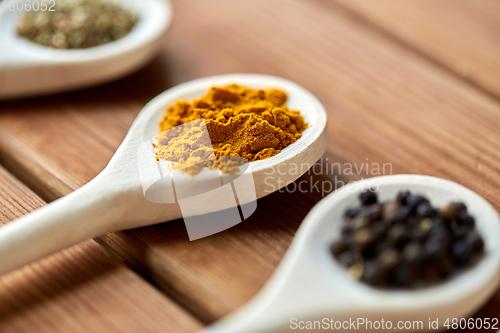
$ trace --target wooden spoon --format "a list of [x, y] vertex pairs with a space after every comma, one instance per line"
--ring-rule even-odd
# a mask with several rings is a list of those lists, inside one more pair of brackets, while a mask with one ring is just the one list
[[[281, 153], [268, 159], [249, 163], [255, 185], [253, 198], [242, 199], [238, 193], [239, 204], [244, 204], [267, 195], [292, 182], [299, 177], [323, 155], [327, 144], [326, 121], [326, 113], [320, 102], [310, 93], [293, 82], [272, 76], [248, 74], [235, 74], [210, 77], [191, 81], [172, 88], [159, 95], [146, 105], [135, 120], [123, 142], [104, 170], [94, 179], [76, 191], [22, 218], [0, 228], [0, 274], [4, 273], [87, 239], [109, 232], [145, 226], [176, 219], [183, 217], [179, 203], [156, 203], [146, 200], [143, 188], [144, 178], [141, 183], [139, 163], [143, 162], [138, 153], [144, 145], [152, 148], [148, 140], [156, 136], [159, 130], [159, 123], [165, 112], [166, 107], [181, 99], [192, 100], [201, 96], [212, 86], [220, 86], [235, 83], [256, 88], [279, 88], [288, 93], [288, 107], [300, 111], [309, 126], [298, 141], [284, 149]], [[193, 177], [180, 174], [175, 186], [177, 197], [187, 188], [198, 190], [203, 184], [217, 179], [220, 185], [221, 179], [218, 170], [205, 170]], [[215, 196], [203, 202], [195, 202], [199, 212], [208, 213], [226, 208], [220, 205], [221, 198]], [[290, 167], [297, 165], [294, 172], [286, 172]], [[155, 158], [153, 153], [150, 158]]]
[[[92, 48], [68, 50], [50, 48], [38, 45], [16, 35], [17, 23], [22, 12], [17, 9], [10, 11], [17, 5], [24, 5], [27, 1], [11, 1], [2, 3], [6, 8], [0, 10], [0, 100], [66, 91], [112, 80], [131, 72], [150, 60], [159, 49], [160, 38], [166, 31], [170, 23], [172, 15], [172, 10], [169, 2], [164, 0], [143, 0], [139, 1], [126, 0], [122, 1], [124, 7], [139, 15], [139, 21], [131, 32], [120, 40]], [[44, 0], [43, 4], [47, 5], [47, 11], [54, 4], [54, 0]], [[32, 0], [30, 5], [35, 4]]]
[[[373, 178], [348, 185], [329, 195], [314, 207], [303, 222], [283, 260], [270, 280], [259, 294], [241, 309], [203, 330], [202, 333], [244, 333], [287, 332], [306, 325], [306, 321], [318, 321], [324, 326], [323, 319], [338, 321], [342, 324], [351, 320], [357, 322], [358, 318], [371, 321], [391, 321], [393, 327], [383, 330], [360, 326], [359, 330], [364, 332], [397, 331], [416, 331], [415, 326], [401, 329], [396, 328], [398, 321], [423, 321], [423, 331], [430, 331], [428, 322], [438, 319], [440, 328], [448, 318], [466, 318], [477, 310], [497, 290], [500, 278], [500, 220], [498, 214], [488, 202], [472, 191], [453, 182], [429, 176], [407, 175], [397, 175]], [[358, 193], [369, 188], [378, 188], [379, 200], [393, 199], [399, 190], [407, 189], [427, 196], [435, 206], [443, 206], [453, 201], [463, 201], [476, 219], [477, 227], [485, 242], [485, 255], [473, 266], [455, 273], [445, 281], [426, 286], [408, 289], [377, 289], [351, 278], [344, 267], [337, 263], [328, 250], [332, 242], [339, 237], [342, 214], [346, 208], [358, 206]], [[310, 331], [324, 331], [324, 328]]]

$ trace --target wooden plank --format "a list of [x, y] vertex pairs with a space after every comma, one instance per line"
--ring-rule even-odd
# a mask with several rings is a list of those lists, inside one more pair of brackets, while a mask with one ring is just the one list
[[339, 10], [332, 3], [336, 3], [352, 11], [363, 19], [381, 28], [384, 32], [394, 36], [403, 43], [420, 52], [441, 65], [459, 75], [466, 80], [495, 95], [500, 98], [500, 16], [500, 2], [496, 0], [473, 1], [467, 0], [407, 0], [403, 1], [383, 0], [374, 1], [354, 0], [319, 0], [322, 4], [328, 6], [333, 10]]
[[[111, 257], [95, 241], [89, 240], [38, 262], [0, 277], [0, 332], [108, 332], [112, 331], [125, 332], [194, 332], [199, 326], [198, 322], [188, 314], [134, 273]], [[44, 202], [0, 167], [0, 224], [4, 224], [42, 206]]]
[[229, 313], [249, 300], [263, 285], [279, 262], [288, 247], [299, 224], [313, 206], [320, 198], [319, 194], [297, 193], [276, 193], [259, 201], [256, 213], [242, 223], [224, 232], [193, 242], [189, 242], [183, 221], [179, 220], [132, 231], [109, 234], [103, 237], [99, 242], [125, 260], [135, 269], [154, 281], [159, 287], [178, 302], [195, 314], [204, 322], [211, 322]]
[[[156, 62], [134, 75], [111, 84], [65, 95], [5, 103], [0, 108], [0, 160], [48, 199], [53, 199], [80, 186], [93, 177], [103, 168], [142, 105], [157, 93], [173, 84], [208, 75], [233, 72], [255, 72], [279, 75], [295, 81], [309, 89], [321, 99], [329, 113], [329, 162], [342, 163], [338, 181], [348, 181], [374, 175], [373, 163], [391, 163], [393, 173], [418, 173], [435, 175], [457, 181], [479, 192], [500, 209], [498, 170], [500, 159], [499, 104], [446, 71], [376, 31], [342, 13], [327, 11], [313, 2], [289, 0], [219, 1], [174, 1], [175, 19], [161, 56]], [[244, 303], [262, 286], [286, 250], [296, 229], [309, 209], [322, 197], [319, 193], [284, 192], [259, 200], [257, 212], [247, 221], [225, 232], [194, 242], [189, 242], [181, 221], [109, 235], [100, 239], [100, 243], [115, 253], [207, 323], [219, 318]], [[304, 176], [301, 180], [314, 185], [315, 177]], [[362, 169], [351, 172], [345, 162]], [[498, 304], [490, 302], [489, 309], [498, 309]], [[371, 163], [368, 171], [364, 168], [366, 163]]]

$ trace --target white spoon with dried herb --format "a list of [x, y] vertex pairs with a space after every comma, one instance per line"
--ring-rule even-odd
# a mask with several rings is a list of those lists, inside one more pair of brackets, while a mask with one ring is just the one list
[[[381, 324], [381, 320], [392, 322], [392, 327], [384, 329], [360, 326], [359, 330], [364, 332], [391, 331], [417, 331], [417, 326], [396, 329], [399, 321], [422, 322], [421, 331], [430, 331], [429, 322], [438, 319], [441, 330], [447, 319], [464, 318], [474, 313], [497, 290], [500, 279], [500, 217], [489, 203], [474, 192], [453, 182], [429, 176], [407, 175], [395, 175], [374, 178], [351, 184], [329, 195], [314, 207], [303, 222], [283, 260], [270, 280], [259, 294], [241, 309], [204, 329], [203, 333], [253, 333], [288, 332], [316, 321], [322, 326], [307, 331], [323, 331], [325, 326], [337, 322], [357, 322], [357, 318]], [[393, 199], [401, 189], [424, 195], [437, 207], [443, 207], [451, 202], [458, 201], [465, 203], [470, 214], [475, 217], [477, 230], [484, 240], [484, 254], [477, 262], [466, 268], [460, 269], [443, 281], [411, 288], [400, 288], [392, 289], [376, 288], [352, 278], [347, 271], [330, 253], [332, 242], [340, 237], [343, 215], [346, 209], [357, 206], [359, 192], [371, 188], [378, 189], [379, 200]]]
[[[197, 214], [207, 214], [235, 207], [228, 204], [230, 198], [234, 203], [236, 198], [232, 189], [228, 198], [217, 194], [206, 196], [203, 189], [206, 185], [214, 191], [234, 185], [238, 203], [242, 207], [242, 215], [251, 214], [257, 206], [256, 199], [266, 196], [297, 179], [323, 155], [327, 146], [326, 112], [320, 102], [309, 92], [295, 83], [276, 77], [253, 74], [234, 74], [204, 78], [188, 82], [169, 89], [152, 100], [144, 107], [132, 125], [127, 135], [105, 169], [94, 179], [76, 191], [22, 218], [0, 228], [0, 274], [4, 273], [80, 242], [109, 232], [140, 227], [181, 218], [189, 218]], [[166, 107], [180, 100], [191, 101], [202, 96], [213, 86], [224, 86], [236, 84], [256, 89], [277, 88], [289, 95], [286, 103], [291, 110], [298, 110], [308, 125], [298, 140], [273, 157], [249, 163], [247, 169], [237, 176], [220, 174], [218, 169], [212, 170], [205, 168], [199, 173], [193, 176], [176, 171], [171, 174], [176, 192], [170, 196], [164, 195], [172, 185], [171, 178], [161, 176], [150, 141], [159, 133], [159, 122], [163, 119]], [[252, 179], [246, 187], [238, 188], [239, 180]], [[202, 227], [206, 227], [206, 221], [201, 218]], [[242, 220], [231, 220], [233, 226]], [[163, 180], [169, 180], [166, 184], [161, 185]], [[219, 232], [232, 225], [226, 225]], [[200, 200], [200, 195], [205, 195], [204, 199]], [[240, 217], [236, 208], [236, 217]], [[287, 171], [294, 167], [294, 172]], [[248, 212], [245, 207], [250, 207]]]
[[0, 100], [54, 93], [77, 89], [112, 80], [131, 72], [152, 58], [159, 49], [160, 38], [164, 35], [171, 21], [172, 11], [170, 4], [167, 0], [143, 0], [139, 2], [130, 0], [113, 1], [107, 0], [11, 0], [0, 3]]

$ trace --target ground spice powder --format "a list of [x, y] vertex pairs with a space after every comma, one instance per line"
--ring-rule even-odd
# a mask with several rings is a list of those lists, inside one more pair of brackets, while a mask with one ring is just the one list
[[[235, 173], [243, 163], [261, 160], [277, 155], [283, 149], [298, 140], [307, 126], [299, 112], [289, 109], [286, 104], [287, 96], [285, 92], [275, 89], [262, 90], [249, 88], [233, 84], [222, 87], [213, 87], [201, 98], [190, 102], [183, 100], [178, 101], [168, 108], [160, 124], [161, 132], [158, 136], [157, 158], [177, 163], [177, 167], [190, 174], [196, 174], [205, 166], [211, 169], [218, 167], [225, 173]], [[209, 140], [199, 121], [191, 126], [179, 126], [199, 119], [204, 119], [209, 136]], [[214, 152], [216, 159], [207, 160]], [[227, 156], [233, 158], [220, 158]]]

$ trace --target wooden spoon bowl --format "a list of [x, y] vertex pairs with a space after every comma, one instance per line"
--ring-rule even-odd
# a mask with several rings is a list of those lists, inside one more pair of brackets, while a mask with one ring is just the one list
[[[16, 26], [22, 11], [5, 9], [0, 9], [0, 100], [60, 92], [77, 89], [112, 80], [131, 72], [147, 62], [158, 51], [160, 44], [160, 39], [165, 33], [171, 21], [172, 13], [170, 2], [163, 0], [144, 0], [138, 1], [124, 0], [120, 3], [126, 8], [139, 15], [139, 21], [130, 33], [117, 41], [86, 49], [55, 49], [38, 45], [16, 35]], [[11, 1], [4, 6], [10, 6], [16, 2]], [[24, 0], [18, 2], [24, 5]], [[50, 1], [45, 1], [48, 6]]]
[[[259, 294], [245, 306], [227, 317], [203, 330], [204, 333], [254, 333], [287, 332], [300, 321], [318, 321], [322, 324], [323, 318], [344, 322], [360, 318], [374, 322], [383, 320], [392, 322], [393, 326], [385, 331], [416, 331], [415, 327], [399, 329], [395, 326], [400, 321], [423, 321], [423, 331], [430, 331], [428, 322], [438, 319], [441, 329], [447, 318], [465, 318], [475, 312], [497, 290], [500, 280], [500, 217], [489, 203], [471, 190], [450, 181], [428, 176], [408, 175], [396, 175], [373, 178], [350, 184], [331, 194], [318, 203], [307, 216], [298, 231], [287, 253], [270, 280]], [[378, 189], [379, 200], [393, 199], [399, 190], [407, 190], [425, 195], [436, 206], [443, 206], [453, 201], [463, 201], [467, 206], [469, 211], [476, 219], [477, 228], [485, 242], [485, 255], [471, 267], [460, 270], [444, 281], [421, 287], [402, 289], [378, 289], [355, 280], [348, 275], [347, 270], [336, 261], [329, 251], [331, 243], [339, 237], [342, 215], [346, 208], [357, 206], [359, 192], [371, 188]], [[360, 332], [379, 332], [384, 330], [361, 326]], [[310, 331], [324, 331], [320, 329]]]
[[[248, 74], [236, 74], [210, 77], [191, 81], [169, 89], [152, 100], [144, 107], [132, 125], [127, 135], [105, 169], [94, 179], [78, 190], [12, 223], [0, 228], [0, 274], [11, 270], [87, 239], [109, 232], [145, 226], [189, 216], [183, 215], [178, 200], [170, 203], [159, 203], [145, 198], [144, 181], [140, 176], [141, 147], [152, 147], [149, 142], [159, 131], [159, 122], [165, 112], [166, 107], [180, 99], [192, 100], [201, 96], [212, 86], [235, 83], [255, 88], [276, 88], [284, 90], [289, 96], [287, 103], [291, 109], [299, 110], [309, 126], [298, 141], [284, 149], [281, 153], [268, 159], [249, 163], [251, 171], [244, 174], [253, 175], [254, 190], [255, 194], [247, 200], [239, 200], [240, 205], [250, 202], [269, 194], [297, 179], [301, 173], [288, 173], [287, 169], [296, 164], [311, 166], [322, 156], [326, 148], [327, 139], [326, 126], [326, 113], [320, 102], [310, 93], [293, 82], [272, 76]], [[176, 172], [179, 183], [175, 183], [177, 197], [185, 188], [200, 192], [201, 187], [216, 180], [221, 184], [225, 180], [217, 170], [205, 170], [193, 177]], [[209, 213], [227, 208], [220, 197], [212, 196], [203, 201], [196, 201], [193, 205], [198, 207], [197, 213]], [[156, 160], [153, 154], [147, 158]], [[309, 168], [303, 168], [303, 174]]]

